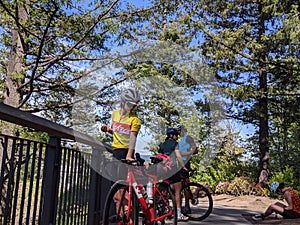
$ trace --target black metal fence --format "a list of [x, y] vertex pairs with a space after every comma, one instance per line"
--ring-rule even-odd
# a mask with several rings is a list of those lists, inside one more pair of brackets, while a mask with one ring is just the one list
[[0, 224], [38, 224], [40, 216], [43, 170], [43, 159], [45, 154], [46, 144], [36, 142], [3, 135], [0, 135], [1, 148], [1, 166], [0, 189], [2, 190], [1, 195], [2, 202], [1, 203], [1, 217]]
[[[1, 193], [0, 224], [6, 225], [15, 224], [34, 224], [85, 225], [100, 224], [101, 220], [103, 205], [107, 192], [110, 188], [111, 182], [103, 178], [91, 168], [92, 163], [101, 166], [101, 162], [92, 162], [100, 159], [105, 149], [102, 143], [82, 134], [52, 123], [45, 124], [45, 120], [38, 122], [39, 118], [27, 118], [33, 116], [18, 110], [0, 104], [0, 119], [6, 119], [6, 111], [9, 110], [9, 122], [16, 121], [17, 124], [21, 124], [45, 132], [43, 125], [49, 134], [49, 139], [48, 143], [43, 143], [11, 136], [0, 134], [0, 187]], [[85, 150], [69, 148], [62, 145], [61, 138], [67, 138], [73, 140], [77, 140], [89, 147]], [[35, 121], [38, 125], [34, 124], [31, 127], [31, 121]], [[18, 119], [14, 118], [15, 114]]]
[[57, 220], [57, 224], [87, 224], [88, 220], [88, 202], [89, 198], [90, 178], [90, 166], [91, 154], [78, 151], [73, 149], [63, 148], [61, 161], [60, 174], [59, 185], [58, 189]]
[[[91, 153], [82, 152], [82, 151], [64, 147], [61, 149], [56, 166], [59, 172], [57, 178], [50, 180], [50, 176], [46, 174], [45, 166], [46, 152], [48, 148], [48, 144], [4, 135], [0, 134], [1, 150], [2, 154], [1, 159], [1, 168], [0, 187], [2, 191], [2, 199], [6, 202], [1, 205], [3, 214], [1, 217], [0, 224], [42, 224], [42, 217], [56, 217], [51, 219], [53, 222], [54, 218], [56, 224], [88, 224], [89, 206], [89, 191], [91, 187], [91, 170], [90, 166], [91, 160]], [[51, 208], [56, 209], [53, 214], [42, 210], [46, 210], [44, 202], [46, 197], [45, 192], [54, 189], [57, 194], [48, 200], [54, 203]], [[98, 219], [101, 218], [101, 209], [99, 208], [98, 214]], [[90, 197], [94, 200], [94, 196]]]

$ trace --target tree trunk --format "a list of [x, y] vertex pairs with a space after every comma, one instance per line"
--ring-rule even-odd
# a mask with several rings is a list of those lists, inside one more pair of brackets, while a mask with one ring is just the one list
[[6, 82], [6, 86], [4, 94], [4, 103], [17, 108], [21, 101], [22, 97], [21, 91], [19, 89], [24, 79], [25, 70], [24, 61], [25, 53], [24, 55], [24, 50], [19, 33], [18, 29], [14, 29], [13, 31], [12, 29], [12, 41], [10, 55], [7, 69]]
[[[261, 155], [260, 162], [260, 177], [265, 169], [269, 170], [269, 143], [268, 122], [268, 101], [266, 95], [265, 97], [266, 93], [262, 95], [264, 96], [259, 99], [259, 109], [260, 113], [259, 118], [259, 147]], [[263, 72], [260, 76], [260, 81], [262, 86], [263, 86], [262, 90], [265, 90], [267, 85], [266, 82], [266, 73]], [[267, 177], [266, 180], [268, 179]]]
[[[260, 96], [258, 100], [259, 110], [259, 149], [261, 154], [260, 163], [260, 176], [264, 169], [269, 170], [269, 138], [268, 115], [268, 92], [267, 71], [266, 64], [262, 63], [266, 61], [266, 55], [267, 49], [263, 48], [257, 57], [260, 59], [259, 68], [259, 90]], [[264, 44], [261, 38], [265, 33], [265, 13], [262, 9], [262, 4], [258, 3], [258, 10], [259, 14], [258, 19], [259, 36], [259, 40]]]
[[[22, 94], [19, 88], [24, 80], [26, 71], [25, 70], [25, 52], [24, 43], [21, 36], [22, 32], [22, 28], [19, 26], [11, 29], [11, 36], [12, 36], [10, 53], [9, 60], [6, 73], [6, 85], [4, 93], [4, 103], [14, 107], [18, 107], [22, 99]], [[12, 152], [12, 145], [11, 141], [8, 141], [7, 146], [7, 154], [4, 160], [3, 159], [4, 156], [3, 151], [0, 151], [0, 162], [4, 162], [5, 162], [4, 169], [4, 176], [7, 179], [2, 179], [2, 186], [0, 204], [0, 217], [3, 217], [5, 208], [8, 208], [10, 213], [11, 207], [11, 200], [5, 203], [5, 197], [7, 196], [8, 184], [8, 178], [7, 174], [13, 170], [14, 166], [10, 167], [11, 160], [14, 160], [13, 166], [15, 163], [15, 156], [11, 154]], [[18, 24], [22, 24], [28, 17], [26, 9], [19, 3], [18, 15], [15, 17], [18, 18]], [[9, 135], [15, 135], [14, 128], [13, 124], [4, 123], [2, 124], [1, 133]], [[12, 181], [11, 186], [15, 183]], [[13, 187], [10, 188], [13, 190]]]

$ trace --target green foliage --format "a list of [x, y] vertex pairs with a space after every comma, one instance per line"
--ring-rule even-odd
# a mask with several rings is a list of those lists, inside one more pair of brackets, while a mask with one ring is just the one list
[[47, 133], [39, 132], [34, 131], [26, 128], [18, 128], [17, 134], [20, 138], [32, 140], [39, 142], [46, 143], [48, 143], [48, 135]]
[[241, 1], [209, 1], [203, 0], [200, 5], [191, 4], [186, 8], [189, 12], [190, 23], [199, 25], [195, 32], [204, 35], [204, 41], [200, 43], [203, 55], [215, 70], [216, 75], [224, 92], [228, 99], [226, 107], [227, 116], [257, 126], [261, 136], [258, 140], [269, 140], [270, 146], [261, 142], [253, 146], [259, 146], [260, 154], [258, 158], [263, 158], [270, 148], [271, 152], [276, 153], [276, 159], [272, 162], [280, 166], [294, 163], [299, 165], [298, 159], [299, 137], [293, 136], [294, 124], [299, 128], [299, 81], [300, 77], [299, 50], [300, 41], [299, 36], [300, 32], [299, 25], [299, 3], [294, 1], [287, 3], [283, 1], [261, 1], [257, 2]]
[[286, 187], [290, 187], [296, 190], [300, 191], [299, 187], [300, 185], [300, 183], [299, 178], [294, 176], [294, 170], [292, 167], [286, 166], [283, 171], [276, 172], [272, 173], [272, 176], [269, 183], [271, 184], [272, 182], [276, 181], [280, 183], [284, 183]]
[[265, 196], [266, 197], [270, 196], [271, 192], [270, 192], [269, 188], [256, 187], [256, 195], [261, 196]]
[[228, 169], [226, 165], [224, 164], [222, 165], [220, 165], [216, 168], [212, 166], [209, 166], [205, 171], [194, 176], [193, 179], [195, 181], [200, 181], [204, 182], [213, 190], [215, 190], [215, 188], [219, 182], [223, 181], [227, 181], [233, 179], [235, 176], [235, 174], [228, 171]]
[[229, 193], [236, 196], [247, 195], [248, 195], [250, 190], [249, 191], [249, 187], [250, 183], [249, 180], [243, 177], [237, 177], [233, 179], [229, 185], [228, 190]]
[[[230, 181], [237, 177], [250, 177], [249, 179], [253, 180], [254, 178], [253, 167], [243, 159], [244, 149], [238, 146], [237, 140], [239, 139], [239, 135], [230, 131], [229, 130], [227, 136], [224, 138], [222, 146], [216, 154], [209, 157], [214, 157], [211, 162], [204, 157], [205, 156], [200, 154], [198, 157], [192, 157], [192, 168], [196, 169], [197, 171], [193, 178], [194, 181], [200, 181], [205, 182], [213, 191], [220, 182]], [[206, 163], [211, 163], [207, 166]]]

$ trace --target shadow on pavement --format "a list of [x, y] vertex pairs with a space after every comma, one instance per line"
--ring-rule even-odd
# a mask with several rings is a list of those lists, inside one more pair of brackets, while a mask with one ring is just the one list
[[243, 214], [242, 216], [248, 221], [252, 224], [260, 224], [264, 225], [268, 224], [270, 225], [274, 224], [291, 225], [299, 225], [300, 223], [300, 219], [288, 219], [276, 218], [271, 216], [265, 219], [266, 220], [258, 221], [254, 221], [252, 218], [252, 216], [255, 214]]
[[[255, 221], [251, 219], [252, 216], [258, 213], [257, 211], [253, 210], [253, 211], [248, 209], [228, 207], [227, 206], [215, 205], [212, 212], [209, 217], [202, 221], [192, 221], [184, 222], [186, 225], [186, 223], [192, 225], [196, 224], [207, 225], [212, 225], [212, 224], [216, 225], [220, 224], [225, 225], [249, 225], [254, 224], [271, 225], [275, 224], [290, 225], [300, 225], [300, 219], [276, 219], [273, 217], [265, 219], [267, 220], [261, 221]], [[183, 224], [183, 222], [179, 222], [178, 224]]]

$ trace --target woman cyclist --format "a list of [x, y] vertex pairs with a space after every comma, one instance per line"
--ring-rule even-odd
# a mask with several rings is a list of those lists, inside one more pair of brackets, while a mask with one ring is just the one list
[[134, 154], [137, 136], [141, 126], [141, 123], [137, 116], [133, 111], [137, 105], [140, 99], [140, 95], [136, 90], [132, 89], [125, 89], [121, 94], [121, 109], [115, 110], [112, 114], [112, 124], [111, 129], [104, 124], [101, 128], [102, 131], [112, 133], [113, 135], [113, 141], [112, 145], [113, 151], [113, 156], [119, 160], [124, 159], [133, 160], [133, 156]]
[[284, 195], [286, 201], [288, 205], [287, 206], [281, 203], [282, 202], [277, 202], [273, 204], [270, 205], [263, 214], [259, 214], [252, 217], [252, 219], [257, 221], [259, 220], [263, 220], [274, 212], [283, 216], [283, 218], [287, 219], [291, 219], [300, 218], [300, 199], [297, 193], [291, 188], [286, 188], [284, 187], [284, 183], [274, 182], [273, 182], [270, 188], [271, 191], [281, 195]]
[[187, 134], [187, 130], [184, 125], [180, 124], [178, 124], [174, 127], [179, 133], [180, 137], [180, 141], [178, 145], [179, 150], [182, 156], [182, 158], [185, 164], [186, 169], [190, 169], [190, 161], [191, 155], [196, 153], [197, 149], [197, 147], [195, 143], [193, 138], [189, 135]]
[[[111, 122], [112, 126], [110, 128], [104, 125], [100, 128], [104, 132], [108, 132], [113, 134], [113, 138], [112, 149], [113, 157], [119, 160], [123, 159], [132, 160], [134, 155], [137, 136], [141, 126], [141, 122], [133, 111], [137, 105], [140, 99], [140, 95], [136, 90], [132, 89], [125, 89], [121, 94], [121, 109], [116, 110], [112, 113]], [[127, 171], [121, 168], [125, 167], [120, 167], [116, 170], [121, 173], [116, 175], [119, 177], [116, 179], [126, 179]], [[121, 201], [121, 193], [117, 192], [114, 197], [114, 199], [117, 209]]]
[[[183, 160], [182, 164], [188, 169], [186, 170], [190, 170], [190, 163], [191, 155], [196, 153], [197, 151], [197, 147], [194, 140], [191, 136], [187, 134], [187, 130], [184, 125], [180, 124], [176, 124], [174, 128], [179, 132], [180, 136], [180, 141], [178, 145], [178, 148]], [[189, 214], [191, 211], [189, 203], [189, 201], [185, 201], [185, 205], [182, 209], [185, 213]], [[183, 170], [182, 169], [181, 174], [185, 179], [189, 179], [189, 174]], [[188, 199], [189, 194], [188, 190], [185, 190], [185, 198]]]
[[[177, 141], [179, 133], [178, 132], [175, 128], [168, 128], [166, 132], [167, 136], [165, 140], [159, 147], [158, 153], [165, 154], [171, 157], [171, 158], [175, 166], [176, 164], [176, 158], [180, 164], [183, 168], [184, 170], [188, 170], [187, 169], [184, 165], [181, 155], [178, 149], [178, 143]], [[181, 212], [181, 195], [180, 197], [181, 187], [182, 187], [180, 174], [181, 174], [180, 170], [177, 168], [175, 168], [175, 172], [173, 169], [173, 173], [176, 172], [171, 177], [167, 179], [167, 182], [173, 184], [175, 192], [175, 197], [177, 208], [177, 212], [178, 220], [181, 221], [186, 220], [189, 218], [184, 216]]]

